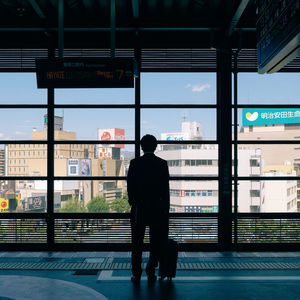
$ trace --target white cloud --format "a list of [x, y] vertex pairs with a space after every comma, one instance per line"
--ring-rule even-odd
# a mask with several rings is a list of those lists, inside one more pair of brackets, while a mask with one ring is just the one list
[[189, 83], [184, 87], [187, 88], [191, 88], [192, 92], [201, 92], [205, 90], [210, 88], [212, 86], [208, 83], [207, 83], [200, 85], [196, 84], [192, 85], [193, 84]]
[[4, 136], [4, 135], [5, 134], [0, 132], [0, 138]]
[[16, 131], [15, 134], [18, 135], [26, 135], [26, 133], [20, 131]]
[[202, 85], [193, 85], [192, 88], [192, 92], [201, 92], [205, 90], [210, 88], [211, 87], [210, 84], [206, 83]]
[[29, 120], [26, 120], [23, 122], [27, 123], [31, 123], [33, 121]]

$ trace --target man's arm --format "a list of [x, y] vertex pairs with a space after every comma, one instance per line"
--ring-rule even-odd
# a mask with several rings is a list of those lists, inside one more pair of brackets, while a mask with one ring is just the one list
[[135, 167], [134, 160], [131, 160], [127, 176], [127, 187], [128, 197], [128, 201], [131, 207], [135, 202], [134, 195], [134, 191], [135, 171]]

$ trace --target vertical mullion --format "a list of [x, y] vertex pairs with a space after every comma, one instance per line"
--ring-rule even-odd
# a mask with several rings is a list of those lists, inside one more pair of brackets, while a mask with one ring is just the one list
[[141, 79], [140, 76], [141, 54], [141, 49], [139, 43], [139, 36], [137, 31], [136, 34], [136, 42], [134, 51], [135, 61], [135, 69], [134, 67], [135, 73], [135, 156], [136, 158], [140, 156], [140, 149], [141, 129], [141, 102], [140, 83]]
[[59, 54], [59, 58], [62, 58], [64, 55], [64, 0], [58, 0], [58, 42]]
[[237, 128], [238, 130], [238, 115], [237, 110], [238, 94], [237, 96], [238, 90], [238, 80], [237, 75], [238, 77], [237, 65], [238, 51], [237, 51], [234, 56], [234, 242], [235, 246], [237, 244], [238, 234], [237, 218], [238, 208], [238, 180], [237, 182], [238, 174], [238, 150], [237, 145], [238, 133]]
[[[54, 249], [54, 214], [53, 216], [54, 210], [54, 88], [48, 88], [48, 93], [47, 122], [47, 136], [48, 140], [47, 149], [47, 179], [48, 177], [47, 184], [47, 246], [49, 250]], [[53, 58], [55, 55], [54, 49], [50, 49], [48, 53], [48, 58]]]
[[218, 149], [219, 167], [219, 203], [218, 226], [218, 239], [219, 245], [223, 251], [227, 251], [231, 250], [232, 244], [232, 95], [231, 60], [231, 48], [227, 45], [225, 45], [217, 50], [217, 137], [219, 145]]

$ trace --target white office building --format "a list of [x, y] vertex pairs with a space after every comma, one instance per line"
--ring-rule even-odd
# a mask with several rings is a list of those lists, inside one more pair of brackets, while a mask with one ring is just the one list
[[[266, 181], [244, 180], [239, 182], [238, 187], [238, 212], [274, 212], [279, 211], [283, 212], [296, 210], [296, 208], [297, 186], [296, 181]], [[189, 176], [187, 177], [200, 176], [208, 177], [218, 176], [218, 150], [217, 145], [210, 144], [192, 145], [185, 145], [181, 144], [177, 145], [166, 144], [159, 146], [156, 155], [168, 161], [170, 176]], [[206, 181], [175, 181], [170, 180], [170, 212], [218, 212], [218, 183], [216, 180]], [[238, 172], [238, 176], [281, 176], [275, 172], [263, 173], [264, 167], [264, 161], [262, 156], [261, 149], [250, 149], [246, 145], [239, 147]], [[161, 133], [161, 139], [170, 140], [182, 140], [197, 139], [198, 133], [198, 141], [202, 139], [202, 128], [200, 122], [182, 122], [182, 132], [176, 133]], [[274, 195], [276, 188], [283, 190], [276, 196]]]

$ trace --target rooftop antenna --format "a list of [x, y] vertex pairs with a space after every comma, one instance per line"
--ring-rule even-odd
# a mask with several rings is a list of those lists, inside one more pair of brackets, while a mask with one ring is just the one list
[[181, 117], [184, 123], [185, 122], [186, 122], [188, 118], [188, 110], [183, 110], [181, 113]]

